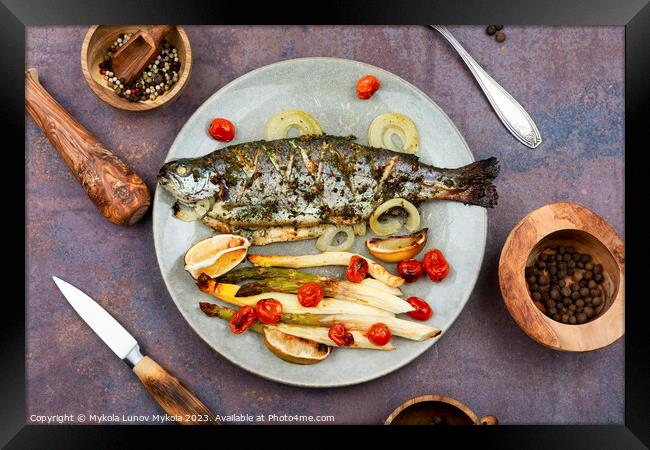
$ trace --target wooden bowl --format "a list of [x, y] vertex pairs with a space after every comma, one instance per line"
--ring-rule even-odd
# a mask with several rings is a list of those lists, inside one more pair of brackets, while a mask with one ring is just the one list
[[[612, 227], [596, 214], [583, 206], [573, 203], [553, 203], [530, 212], [511, 232], [504, 245], [499, 262], [499, 280], [502, 296], [508, 310], [515, 321], [531, 338], [545, 346], [558, 350], [579, 352], [595, 350], [611, 344], [624, 334], [624, 288], [625, 282], [624, 243]], [[601, 286], [604, 292], [604, 305], [598, 317], [580, 325], [563, 324], [548, 317], [535, 306], [529, 293], [525, 277], [525, 267], [534, 260], [546, 245], [565, 245], [575, 247], [577, 251], [590, 254], [595, 262], [602, 264], [604, 281]]]
[[386, 425], [432, 425], [437, 424], [441, 421], [446, 425], [495, 425], [499, 423], [496, 417], [489, 415], [478, 419], [476, 414], [466, 405], [455, 399], [445, 396], [429, 395], [414, 398], [403, 403], [396, 408], [389, 416], [384, 423]]
[[169, 91], [153, 100], [148, 100], [141, 102], [131, 102], [117, 95], [113, 90], [106, 86], [105, 81], [99, 71], [99, 65], [103, 60], [106, 51], [121, 33], [131, 33], [147, 26], [141, 25], [107, 26], [91, 26], [84, 39], [81, 50], [81, 65], [85, 80], [95, 94], [102, 100], [111, 106], [122, 110], [139, 112], [151, 110], [171, 103], [180, 95], [187, 83], [192, 69], [192, 58], [190, 45], [186, 34], [181, 26], [177, 26], [165, 38], [177, 48], [181, 65], [181, 70], [178, 80]]

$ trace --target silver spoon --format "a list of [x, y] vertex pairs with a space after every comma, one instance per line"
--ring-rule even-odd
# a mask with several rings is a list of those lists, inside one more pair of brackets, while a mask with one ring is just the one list
[[489, 75], [485, 71], [467, 52], [448, 30], [446, 27], [438, 25], [428, 25], [432, 28], [438, 31], [452, 46], [457, 51], [472, 73], [495, 111], [502, 122], [515, 138], [525, 145], [531, 148], [536, 148], [542, 141], [541, 136], [535, 124], [529, 115], [519, 103], [500, 85]]

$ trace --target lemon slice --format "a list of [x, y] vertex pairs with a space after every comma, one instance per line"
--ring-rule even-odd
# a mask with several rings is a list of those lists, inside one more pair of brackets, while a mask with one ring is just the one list
[[267, 348], [277, 356], [286, 361], [298, 364], [313, 364], [321, 361], [331, 354], [331, 347], [321, 343], [287, 334], [270, 327], [264, 327], [264, 342]]
[[389, 237], [384, 239], [374, 238], [366, 241], [366, 245], [369, 251], [373, 256], [382, 261], [392, 263], [412, 258], [418, 254], [426, 245], [427, 241], [428, 227], [409, 235]]
[[190, 248], [185, 255], [185, 268], [196, 280], [202, 272], [213, 278], [222, 275], [237, 266], [246, 256], [247, 250], [250, 246], [250, 242], [245, 238], [240, 236], [228, 234], [220, 234], [201, 241]]

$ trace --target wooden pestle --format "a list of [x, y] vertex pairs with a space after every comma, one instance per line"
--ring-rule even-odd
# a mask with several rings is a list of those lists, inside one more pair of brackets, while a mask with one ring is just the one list
[[67, 165], [93, 202], [104, 216], [113, 223], [126, 226], [134, 224], [140, 220], [148, 210], [151, 200], [149, 189], [139, 176], [128, 166], [111, 152], [72, 117], [44, 88], [38, 81], [38, 73], [36, 69], [27, 69], [25, 80], [25, 108], [61, 155]]

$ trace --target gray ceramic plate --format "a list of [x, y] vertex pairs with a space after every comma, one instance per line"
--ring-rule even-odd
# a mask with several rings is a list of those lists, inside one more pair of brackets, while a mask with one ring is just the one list
[[[426, 163], [444, 167], [459, 167], [475, 160], [462, 136], [444, 112], [425, 94], [399, 77], [377, 67], [349, 60], [329, 58], [306, 58], [280, 62], [257, 69], [229, 83], [209, 98], [189, 119], [176, 138], [167, 156], [167, 160], [200, 156], [226, 145], [210, 139], [207, 129], [213, 117], [227, 117], [236, 125], [237, 135], [233, 143], [262, 139], [265, 122], [274, 114], [285, 109], [301, 109], [313, 115], [327, 133], [340, 135], [355, 134], [360, 143], [366, 144], [369, 124], [377, 115], [389, 112], [400, 112], [412, 118], [420, 133], [420, 157]], [[187, 223], [171, 217], [172, 197], [158, 188], [154, 198], [153, 225], [155, 247], [161, 272], [171, 296], [187, 322], [210, 346], [235, 364], [262, 377], [288, 384], [315, 387], [330, 387], [356, 384], [385, 375], [405, 365], [434, 345], [435, 340], [416, 342], [394, 337], [397, 350], [388, 352], [368, 350], [336, 349], [323, 363], [307, 366], [296, 365], [279, 360], [265, 348], [261, 336], [254, 333], [231, 334], [225, 321], [205, 316], [198, 307], [199, 301], [217, 301], [199, 292], [190, 276], [183, 269], [183, 255], [191, 245], [210, 235], [210, 230], [199, 223]], [[483, 208], [448, 202], [429, 202], [421, 207], [422, 226], [429, 227], [429, 247], [441, 248], [452, 266], [450, 274], [441, 284], [424, 279], [404, 287], [405, 298], [414, 295], [425, 298], [435, 311], [429, 325], [448, 330], [470, 297], [480, 269], [486, 241], [487, 215]], [[313, 241], [283, 243], [251, 248], [251, 252], [267, 254], [308, 254], [317, 252]], [[374, 74], [382, 83], [381, 89], [368, 101], [357, 100], [355, 93], [356, 81], [365, 74]], [[321, 268], [320, 273], [342, 276], [345, 270], [339, 267]], [[358, 238], [352, 251], [367, 254], [363, 239]], [[395, 265], [387, 266], [395, 273]]]

